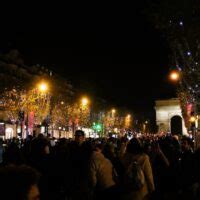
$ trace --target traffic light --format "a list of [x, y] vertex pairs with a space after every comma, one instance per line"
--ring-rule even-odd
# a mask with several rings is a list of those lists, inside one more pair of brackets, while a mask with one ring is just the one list
[[97, 124], [96, 126], [96, 130], [99, 131], [101, 131], [102, 128], [100, 124]]
[[95, 123], [94, 121], [93, 125], [93, 129], [99, 132], [102, 130], [102, 125], [98, 123]]

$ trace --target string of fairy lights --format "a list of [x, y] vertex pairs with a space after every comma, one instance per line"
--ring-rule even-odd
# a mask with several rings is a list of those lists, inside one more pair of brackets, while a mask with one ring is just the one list
[[[168, 39], [172, 39], [174, 48], [173, 50], [175, 61], [175, 67], [177, 71], [181, 74], [180, 82], [180, 86], [179, 90], [181, 94], [183, 94], [184, 90], [187, 95], [185, 95], [181, 97], [180, 93], [179, 96], [181, 98], [187, 98], [184, 102], [195, 104], [198, 103], [198, 97], [200, 94], [200, 82], [199, 84], [200, 79], [199, 56], [200, 44], [197, 37], [191, 37], [193, 45], [195, 44], [195, 48], [194, 46], [192, 51], [191, 49], [187, 38], [186, 30], [188, 29], [185, 24], [183, 20], [181, 20], [173, 24], [172, 20], [169, 21], [169, 22], [171, 30], [170, 31], [173, 36], [173, 38], [171, 37]], [[176, 34], [174, 37], [175, 32], [178, 32], [178, 39]]]

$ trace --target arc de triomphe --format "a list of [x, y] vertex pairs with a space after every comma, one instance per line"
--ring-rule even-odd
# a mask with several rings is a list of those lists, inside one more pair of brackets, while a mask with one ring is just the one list
[[156, 113], [156, 123], [158, 127], [158, 131], [161, 132], [169, 132], [173, 134], [180, 134], [187, 135], [187, 130], [183, 119], [179, 100], [176, 98], [172, 98], [174, 99], [162, 100], [157, 100], [156, 103], [155, 107]]

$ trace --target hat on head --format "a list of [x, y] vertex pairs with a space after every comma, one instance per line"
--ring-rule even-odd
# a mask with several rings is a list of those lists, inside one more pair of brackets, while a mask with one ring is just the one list
[[80, 130], [76, 130], [75, 135], [76, 136], [85, 136], [85, 135], [84, 131]]

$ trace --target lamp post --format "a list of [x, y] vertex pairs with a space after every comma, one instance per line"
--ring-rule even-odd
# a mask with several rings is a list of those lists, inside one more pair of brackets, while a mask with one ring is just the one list
[[[129, 127], [130, 129], [131, 116], [129, 113], [125, 118], [125, 130], [128, 131]], [[128, 130], [126, 130], [126, 129], [127, 129]]]
[[62, 127], [59, 127], [59, 138], [61, 138], [61, 131]]
[[19, 115], [20, 127], [20, 137], [23, 137], [23, 129], [24, 115], [24, 111], [19, 111]]
[[[85, 123], [84, 120], [86, 119], [83, 119], [87, 116], [83, 116], [84, 114], [84, 111], [88, 111], [87, 110], [90, 102], [89, 99], [86, 97], [82, 97], [80, 101], [80, 112], [81, 126], [81, 130], [83, 125], [84, 127]], [[85, 112], [86, 115], [87, 112]]]
[[148, 121], [146, 120], [144, 124], [145, 124], [145, 132], [149, 131], [148, 130]]
[[194, 149], [197, 149], [197, 143], [196, 138], [197, 140], [197, 134], [196, 136], [197, 132], [197, 122], [198, 118], [195, 116], [191, 116], [189, 122], [190, 120], [191, 126], [192, 135], [194, 139]]
[[116, 112], [116, 109], [112, 109], [111, 113], [112, 111], [112, 116], [113, 118]]
[[89, 104], [89, 99], [87, 97], [83, 97], [81, 100], [81, 104], [84, 108], [85, 107]]
[[112, 115], [112, 131], [114, 131], [115, 121], [115, 119], [116, 109], [112, 109], [111, 111]]
[[[49, 89], [49, 85], [47, 84], [48, 83], [43, 81], [39, 83], [37, 89], [38, 87], [38, 91], [39, 91], [41, 95], [43, 95], [47, 94], [47, 93]], [[49, 120], [50, 120], [48, 115], [47, 117], [46, 115], [45, 122], [45, 132], [48, 137], [48, 132]]]
[[128, 128], [130, 126], [131, 116], [129, 113], [126, 117], [126, 121]]

